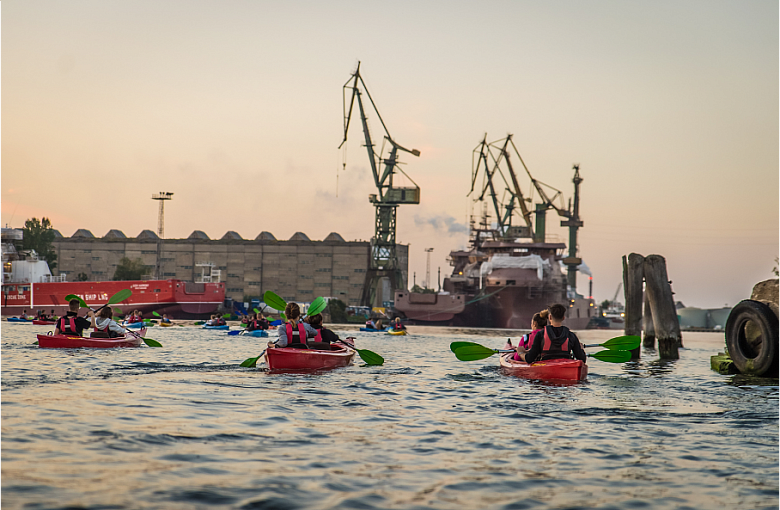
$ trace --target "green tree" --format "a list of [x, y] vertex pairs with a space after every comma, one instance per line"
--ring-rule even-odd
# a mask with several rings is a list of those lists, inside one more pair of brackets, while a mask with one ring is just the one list
[[77, 281], [86, 281], [88, 280], [88, 276], [86, 273], [82, 272], [80, 272], [77, 277], [76, 280]]
[[148, 266], [144, 265], [142, 260], [138, 258], [132, 260], [127, 257], [123, 257], [117, 266], [113, 279], [114, 281], [133, 280], [138, 280], [142, 279], [142, 275], [147, 274]]
[[775, 276], [780, 276], [780, 272], [778, 269], [778, 264], [780, 261], [780, 257], [776, 257], [775, 259], [775, 263], [776, 263], [773, 269], [773, 272]]
[[28, 219], [25, 223], [23, 230], [23, 250], [34, 250], [38, 253], [39, 258], [46, 261], [52, 271], [56, 266], [56, 260], [57, 256], [52, 245], [55, 238], [54, 232], [50, 220], [43, 216], [40, 222], [37, 218]]
[[340, 300], [336, 299], [330, 300], [326, 309], [330, 315], [332, 323], [346, 323], [348, 322], [346, 310], [346, 303]]

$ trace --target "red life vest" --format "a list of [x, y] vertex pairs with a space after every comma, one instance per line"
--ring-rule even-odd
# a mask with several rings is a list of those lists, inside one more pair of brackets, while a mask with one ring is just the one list
[[[297, 325], [297, 331], [294, 331], [291, 323], [287, 322], [286, 325], [286, 331], [288, 342], [288, 346], [294, 343], [299, 343], [306, 344], [307, 334], [303, 323], [299, 322]], [[297, 342], [293, 341], [296, 336], [297, 338]], [[298, 335], [294, 335], [295, 332]]]
[[62, 317], [58, 323], [58, 328], [62, 334], [78, 335], [77, 331], [74, 317]]
[[317, 329], [315, 328], [317, 332], [317, 333], [314, 338], [314, 341], [317, 342], [323, 342], [322, 335], [322, 329]]
[[541, 353], [538, 360], [564, 358], [570, 358], [569, 349], [569, 330], [564, 325], [562, 335], [559, 339], [552, 336], [552, 326], [546, 326], [544, 329], [544, 339]]
[[100, 331], [104, 332], [109, 333], [110, 321], [109, 319], [105, 328], [101, 328], [97, 327], [97, 322], [94, 328], [95, 331]]

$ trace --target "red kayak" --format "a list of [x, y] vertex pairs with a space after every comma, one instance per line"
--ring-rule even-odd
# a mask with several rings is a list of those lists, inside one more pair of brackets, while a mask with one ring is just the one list
[[32, 321], [32, 323], [36, 325], [55, 325], [56, 323], [56, 321], [43, 320], [36, 320], [38, 319]]
[[129, 333], [123, 337], [111, 338], [100, 338], [84, 337], [65, 335], [37, 335], [39, 348], [104, 348], [127, 347], [139, 347], [141, 342], [141, 338], [146, 332], [146, 328], [139, 330], [136, 336]]
[[568, 359], [558, 359], [539, 361], [530, 364], [513, 359], [514, 353], [500, 355], [500, 365], [505, 372], [512, 375], [528, 379], [549, 380], [583, 381], [587, 379], [588, 367], [582, 360]]
[[268, 348], [265, 355], [268, 368], [272, 370], [315, 370], [336, 368], [347, 366], [352, 360], [356, 351], [338, 344], [331, 344], [331, 350], [304, 349], [272, 347]]

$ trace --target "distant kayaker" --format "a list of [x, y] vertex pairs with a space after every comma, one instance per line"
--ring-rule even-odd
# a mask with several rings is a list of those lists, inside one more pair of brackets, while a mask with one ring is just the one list
[[[54, 334], [58, 335], [62, 334], [76, 336], [82, 336], [83, 330], [91, 327], [91, 322], [85, 318], [77, 316], [80, 307], [80, 303], [78, 299], [74, 299], [69, 302], [69, 310], [66, 315], [59, 319], [55, 326]], [[94, 312], [90, 310], [88, 313], [89, 316], [94, 316]]]
[[585, 362], [587, 357], [576, 335], [563, 325], [567, 308], [560, 304], [555, 304], [548, 307], [550, 324], [534, 334], [531, 340], [531, 348], [526, 352], [517, 352], [520, 360], [530, 363], [538, 360], [568, 358], [575, 358]]
[[339, 339], [338, 335], [331, 330], [326, 328], [322, 325], [323, 321], [323, 318], [321, 314], [316, 314], [307, 318], [306, 322], [314, 328], [317, 332], [314, 338], [314, 342], [318, 342], [327, 344], [338, 341]]
[[171, 320], [168, 318], [167, 314], [163, 314], [163, 316], [161, 320], [161, 323], [171, 323]]
[[92, 313], [90, 311], [91, 326], [96, 331], [104, 332], [108, 334], [110, 338], [116, 338], [125, 334], [125, 330], [117, 323], [112, 318], [112, 311], [111, 307], [107, 306], [100, 310], [97, 317]]
[[285, 310], [285, 314], [288, 320], [287, 323], [277, 328], [278, 332], [278, 338], [276, 342], [269, 342], [269, 346], [288, 347], [306, 348], [306, 338], [317, 336], [317, 331], [310, 325], [304, 322], [300, 321], [300, 309], [297, 303], [292, 302], [287, 304]]
[[400, 317], [396, 317], [395, 321], [393, 324], [393, 329], [396, 331], [401, 331], [406, 330], [405, 326], [402, 323]]
[[265, 318], [258, 319], [258, 314], [254, 314], [249, 317], [246, 328], [247, 331], [264, 330], [268, 330], [268, 322]]

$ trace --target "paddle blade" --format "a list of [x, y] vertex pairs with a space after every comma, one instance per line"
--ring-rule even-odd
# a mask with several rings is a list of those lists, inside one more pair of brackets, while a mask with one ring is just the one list
[[611, 350], [617, 350], [628, 351], [636, 349], [640, 346], [641, 340], [639, 336], [633, 335], [623, 336], [613, 338], [601, 344], [604, 347]]
[[283, 322], [287, 323], [287, 318], [285, 313], [284, 312], [280, 312], [280, 316]]
[[457, 349], [466, 346], [479, 346], [479, 344], [472, 342], [459, 341], [457, 342], [453, 342], [450, 344], [450, 348], [453, 353]]
[[627, 351], [619, 350], [605, 350], [592, 354], [588, 354], [588, 357], [592, 357], [601, 361], [612, 363], [623, 363], [631, 360], [631, 352]]
[[471, 343], [471, 345], [463, 345], [452, 350], [457, 358], [462, 361], [471, 361], [485, 359], [497, 353], [498, 351], [491, 349], [475, 343]]
[[74, 299], [78, 300], [81, 308], [88, 308], [88, 306], [82, 298], [73, 294], [68, 294], [70, 295], [65, 296], [65, 300], [69, 302], [70, 301]]
[[312, 316], [320, 313], [327, 307], [327, 303], [323, 297], [317, 297], [311, 304], [308, 309], [307, 314], [308, 316]]
[[112, 311], [116, 313], [120, 314], [124, 313], [117, 307], [112, 307]]
[[153, 310], [152, 314], [157, 317], [161, 317], [161, 316], [158, 312], [154, 311]]
[[132, 291], [129, 289], [123, 289], [112, 296], [109, 300], [107, 304], [109, 305], [122, 302], [127, 299], [132, 295]]
[[254, 308], [253, 311], [255, 313], [262, 313], [256, 308]]
[[235, 331], [228, 331], [227, 334], [231, 336], [233, 336], [237, 335], [243, 331], [237, 330]]
[[278, 311], [284, 311], [287, 305], [286, 301], [273, 292], [271, 291], [265, 291], [263, 298], [265, 303], [270, 307]]
[[361, 359], [366, 362], [367, 365], [372, 365], [374, 366], [383, 365], [384, 361], [384, 358], [373, 351], [361, 349], [356, 349], [357, 352]]
[[231, 317], [231, 315], [229, 312], [228, 314], [224, 314], [222, 317], [222, 318], [227, 319]]
[[162, 344], [156, 341], [156, 340], [145, 338], [140, 338], [145, 342], [147, 346], [152, 347], [162, 347]]
[[259, 359], [263, 356], [266, 351], [264, 350], [258, 357], [252, 358], [247, 359], [240, 364], [241, 367], [247, 367], [251, 368], [255, 367]]

